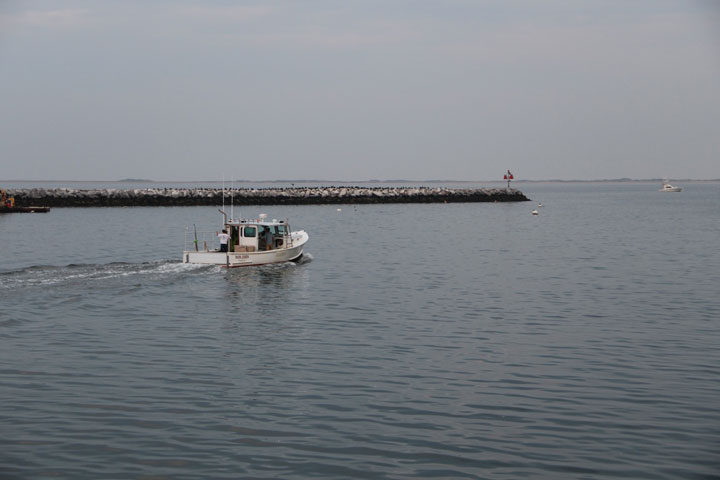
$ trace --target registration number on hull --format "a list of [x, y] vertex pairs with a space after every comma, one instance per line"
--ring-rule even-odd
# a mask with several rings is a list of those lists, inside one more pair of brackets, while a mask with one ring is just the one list
[[237, 254], [235, 255], [230, 255], [228, 258], [228, 264], [240, 264], [251, 263], [250, 256], [248, 255], [243, 255]]

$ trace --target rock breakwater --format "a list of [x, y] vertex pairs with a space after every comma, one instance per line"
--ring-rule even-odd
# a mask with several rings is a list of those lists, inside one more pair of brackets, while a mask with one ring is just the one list
[[[515, 189], [495, 188], [470, 189], [435, 187], [371, 187], [341, 186], [337, 187], [304, 187], [282, 188], [238, 188], [224, 191], [226, 204], [230, 203], [231, 195], [235, 205], [359, 204], [391, 203], [512, 202], [529, 200], [523, 193]], [[208, 188], [88, 189], [46, 188], [8, 190], [19, 205], [40, 205], [52, 207], [107, 207], [130, 206], [180, 206], [219, 205], [223, 203], [223, 190]]]

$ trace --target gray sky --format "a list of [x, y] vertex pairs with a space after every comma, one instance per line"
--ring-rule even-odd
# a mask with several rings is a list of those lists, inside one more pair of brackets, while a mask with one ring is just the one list
[[131, 177], [161, 180], [280, 179], [433, 179], [486, 180], [499, 178], [508, 167], [518, 179], [685, 178], [720, 178], [720, 2], [683, 0], [409, 0], [200, 1], [0, 0], [0, 179], [43, 179], [112, 180]]

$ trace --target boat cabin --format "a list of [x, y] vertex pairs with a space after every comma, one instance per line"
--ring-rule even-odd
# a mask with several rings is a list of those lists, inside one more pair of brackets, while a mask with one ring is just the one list
[[265, 251], [286, 248], [290, 240], [290, 228], [286, 221], [264, 221], [239, 220], [235, 221], [228, 221], [223, 225], [230, 237], [228, 248], [228, 252], [250, 252]]

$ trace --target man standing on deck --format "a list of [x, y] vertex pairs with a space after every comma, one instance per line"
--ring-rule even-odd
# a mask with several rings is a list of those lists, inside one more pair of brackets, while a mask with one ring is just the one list
[[228, 241], [230, 237], [225, 229], [223, 229], [221, 234], [216, 232], [216, 233], [220, 241], [220, 252], [228, 252]]
[[272, 249], [273, 237], [272, 230], [271, 232], [271, 227], [266, 227], [265, 234], [264, 232], [265, 249], [268, 250]]

